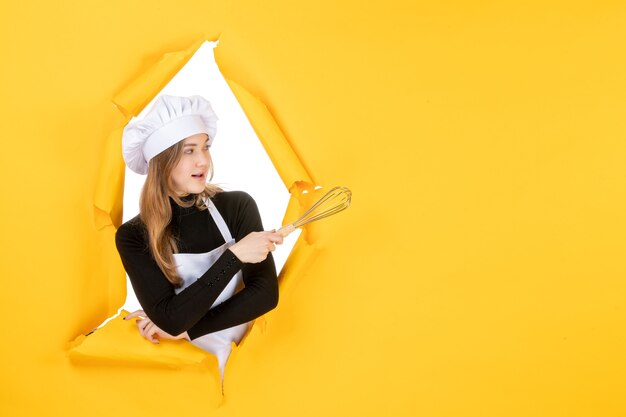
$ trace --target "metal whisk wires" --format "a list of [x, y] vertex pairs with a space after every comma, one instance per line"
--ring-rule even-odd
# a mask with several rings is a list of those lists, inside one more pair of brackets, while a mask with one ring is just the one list
[[295, 221], [287, 225], [280, 228], [277, 232], [285, 237], [297, 228], [312, 222], [331, 216], [344, 210], [350, 206], [352, 193], [347, 187], [334, 187], [323, 196], [300, 217]]

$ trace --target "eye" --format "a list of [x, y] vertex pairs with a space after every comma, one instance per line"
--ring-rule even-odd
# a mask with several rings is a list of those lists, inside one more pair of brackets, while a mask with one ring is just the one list
[[184, 152], [185, 154], [189, 154], [193, 153], [193, 149], [191, 147], [190, 149], [186, 149]]

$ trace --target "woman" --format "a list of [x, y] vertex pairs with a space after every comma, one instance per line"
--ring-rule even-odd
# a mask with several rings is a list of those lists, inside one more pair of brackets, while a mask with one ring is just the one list
[[142, 336], [157, 344], [160, 338], [187, 339], [197, 346], [216, 355], [222, 372], [233, 342], [238, 343], [246, 332], [249, 322], [275, 307], [278, 301], [278, 289], [275, 265], [271, 253], [282, 240], [282, 236], [271, 231], [264, 231], [256, 204], [248, 194], [241, 192], [225, 192], [206, 181], [213, 175], [209, 149], [215, 136], [217, 119], [208, 101], [199, 96], [179, 97], [161, 95], [143, 120], [131, 123], [123, 130], [123, 158], [130, 169], [147, 176], [140, 198], [140, 214], [122, 225], [116, 233], [116, 245], [138, 300], [143, 309], [128, 315], [126, 319], [140, 317], [137, 323]]

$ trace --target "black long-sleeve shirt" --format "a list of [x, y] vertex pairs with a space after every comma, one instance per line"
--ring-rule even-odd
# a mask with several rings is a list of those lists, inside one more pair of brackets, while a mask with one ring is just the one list
[[[225, 251], [209, 269], [193, 283], [178, 294], [155, 262], [149, 248], [147, 230], [138, 216], [121, 225], [116, 234], [116, 245], [138, 300], [148, 317], [160, 328], [169, 334], [176, 335], [186, 331], [191, 339], [253, 320], [276, 306], [278, 301], [278, 285], [275, 265], [271, 252], [263, 262], [252, 264], [244, 264], [229, 250]], [[172, 220], [169, 226], [177, 240], [179, 253], [202, 253], [211, 251], [225, 242], [209, 211], [180, 207], [171, 198]], [[238, 241], [251, 232], [264, 230], [255, 201], [248, 194], [238, 191], [218, 193], [212, 200], [226, 223], [234, 239]], [[212, 309], [211, 306], [230, 280], [242, 268], [245, 288]]]

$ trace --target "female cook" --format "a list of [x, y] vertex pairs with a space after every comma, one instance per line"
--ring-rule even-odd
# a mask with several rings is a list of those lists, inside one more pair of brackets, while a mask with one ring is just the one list
[[221, 372], [231, 350], [231, 342], [238, 343], [247, 330], [249, 322], [275, 307], [278, 301], [278, 289], [275, 265], [270, 253], [283, 238], [272, 231], [264, 231], [256, 204], [245, 192], [225, 192], [206, 181], [213, 175], [209, 149], [215, 137], [217, 118], [209, 102], [200, 96], [182, 97], [161, 95], [143, 120], [129, 123], [124, 130], [122, 142], [124, 159], [128, 167], [139, 174], [148, 174], [140, 198], [140, 214], [122, 225], [116, 233], [116, 245], [142, 310], [129, 314], [126, 319], [139, 317], [138, 326], [142, 336], [155, 343], [161, 338], [186, 339], [195, 345], [216, 355]]

